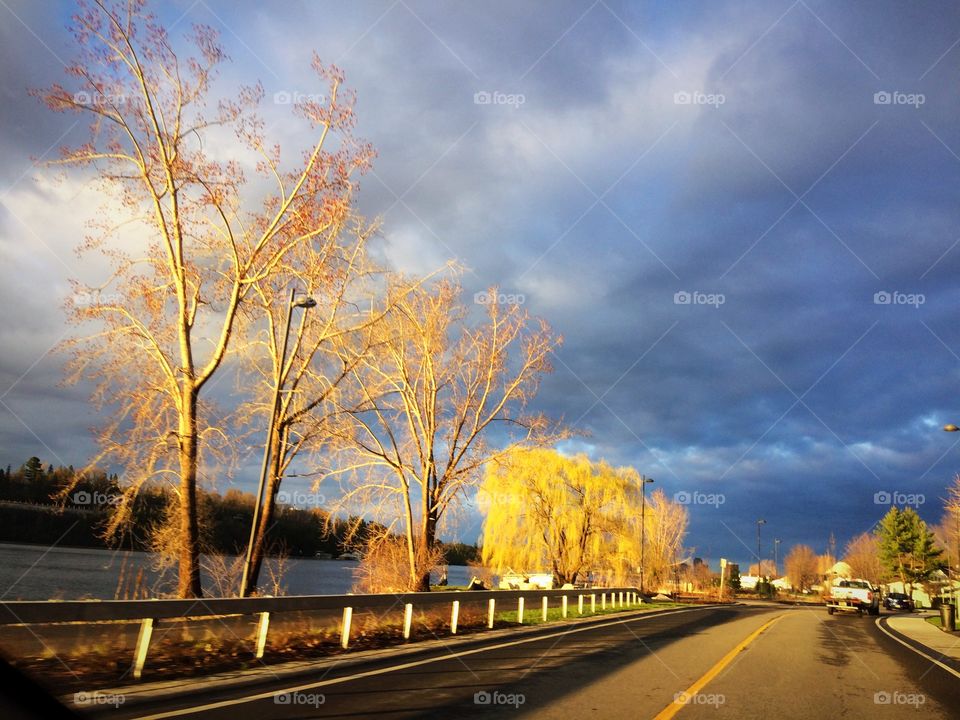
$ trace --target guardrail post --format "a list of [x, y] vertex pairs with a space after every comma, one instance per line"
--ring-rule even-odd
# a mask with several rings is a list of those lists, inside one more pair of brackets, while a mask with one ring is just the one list
[[349, 644], [349, 640], [352, 618], [352, 607], [347, 606], [343, 608], [341, 635], [341, 646], [343, 649], [347, 649]]
[[621, 590], [621, 592], [619, 592], [619, 604], [621, 608], [623, 607], [624, 603], [624, 594]]
[[488, 602], [488, 628], [493, 629], [494, 625], [495, 611], [496, 600], [494, 598], [490, 598]]
[[567, 619], [568, 598], [565, 594], [562, 598], [562, 618]]
[[259, 659], [263, 658], [269, 624], [269, 612], [265, 611], [260, 613], [258, 625], [257, 629], [255, 658]]
[[452, 601], [451, 620], [451, 634], [456, 634], [457, 632], [460, 603], [458, 600]]
[[595, 613], [596, 603], [596, 594], [591, 594], [590, 599], [591, 597], [591, 613]]
[[542, 621], [546, 622], [548, 618], [548, 597], [544, 596], [542, 599]]
[[601, 609], [605, 610], [606, 608], [606, 593], [602, 593], [601, 596]]
[[412, 603], [407, 603], [404, 607], [403, 634], [404, 640], [409, 640], [411, 632], [412, 618], [412, 613], [413, 607]]
[[140, 680], [144, 666], [152, 633], [154, 622], [153, 618], [143, 618], [141, 622], [134, 654], [133, 673], [134, 679]]
[[524, 606], [524, 598], [520, 597], [518, 600], [518, 613], [517, 618], [518, 624], [523, 624]]
[[578, 615], [582, 615], [583, 613], [583, 606], [584, 598], [583, 594], [579, 594], [581, 595], [578, 595]]

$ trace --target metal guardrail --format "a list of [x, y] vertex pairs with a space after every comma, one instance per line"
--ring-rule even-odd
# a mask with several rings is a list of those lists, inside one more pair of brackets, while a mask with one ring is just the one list
[[564, 619], [571, 611], [571, 599], [576, 598], [577, 614], [582, 614], [587, 603], [593, 613], [599, 604], [601, 609], [634, 607], [644, 602], [636, 587], [589, 588], [588, 589], [457, 591], [418, 593], [230, 598], [168, 599], [116, 601], [83, 600], [79, 601], [20, 601], [0, 602], [0, 626], [75, 623], [102, 623], [138, 621], [140, 625], [132, 665], [134, 679], [140, 679], [145, 664], [154, 627], [160, 620], [220, 618], [227, 616], [258, 616], [256, 633], [252, 641], [256, 658], [263, 657], [272, 614], [309, 611], [341, 611], [340, 644], [345, 650], [349, 647], [352, 619], [355, 610], [387, 610], [403, 608], [403, 638], [409, 640], [414, 607], [424, 609], [450, 606], [450, 628], [452, 635], [457, 633], [461, 604], [487, 602], [487, 628], [493, 628], [497, 609], [516, 608], [518, 623], [523, 624], [525, 613], [538, 612], [546, 621], [550, 607], [560, 607]]

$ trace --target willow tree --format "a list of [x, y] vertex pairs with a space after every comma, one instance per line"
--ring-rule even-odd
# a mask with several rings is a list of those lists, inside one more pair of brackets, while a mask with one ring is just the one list
[[622, 572], [624, 559], [638, 557], [639, 524], [628, 521], [639, 518], [641, 506], [638, 475], [633, 468], [614, 468], [602, 461], [594, 464], [584, 455], [567, 457], [554, 450], [517, 450], [488, 467], [478, 498], [484, 514], [482, 561], [498, 574], [508, 570], [523, 572], [550, 570], [557, 584], [574, 583], [593, 571], [608, 576]]
[[678, 569], [680, 564], [686, 560], [684, 546], [689, 517], [687, 507], [670, 499], [662, 490], [657, 489], [648, 496], [645, 510], [646, 530], [644, 535], [646, 543], [645, 560], [645, 574], [657, 583], [664, 584]]
[[[199, 26], [178, 45], [140, 0], [112, 3], [96, 0], [81, 5], [72, 25], [80, 56], [66, 68], [74, 87], [55, 86], [36, 92], [54, 111], [78, 113], [91, 119], [88, 141], [63, 150], [59, 164], [87, 169], [113, 204], [79, 250], [102, 249], [113, 271], [98, 288], [78, 286], [68, 309], [74, 321], [93, 325], [90, 333], [68, 344], [75, 351], [72, 376], [95, 384], [95, 398], [109, 419], [98, 435], [102, 450], [95, 462], [124, 465], [128, 490], [110, 527], [115, 531], [125, 523], [136, 491], [151, 478], [171, 483], [175, 498], [173, 548], [178, 564], [178, 595], [200, 596], [197, 484], [205, 453], [223, 432], [202, 395], [222, 368], [235, 334], [238, 313], [254, 287], [278, 270], [293, 249], [320, 236], [348, 210], [343, 191], [353, 170], [365, 163], [371, 152], [352, 142], [353, 98], [341, 91], [341, 73], [313, 61], [326, 95], [311, 95], [291, 108], [303, 123], [309, 145], [290, 162], [282, 162], [279, 144], [268, 142], [255, 109], [265, 93], [259, 84], [211, 99], [214, 78], [226, 57], [213, 28]], [[239, 162], [223, 156], [257, 156], [257, 170], [273, 181], [275, 189], [262, 191], [262, 182], [250, 180]], [[335, 152], [325, 150], [332, 135], [339, 138]]]
[[381, 521], [404, 537], [411, 589], [429, 590], [430, 559], [435, 553], [438, 525], [480, 479], [484, 465], [520, 447], [548, 442], [560, 436], [543, 414], [529, 410], [543, 375], [551, 371], [550, 356], [561, 342], [545, 321], [531, 317], [519, 304], [489, 303], [482, 318], [474, 318], [461, 300], [462, 289], [449, 279], [425, 284], [394, 283], [387, 293], [388, 316], [373, 328], [369, 348], [350, 375], [360, 395], [360, 403], [342, 409], [336, 429], [333, 473], [345, 481], [340, 505], [344, 510], [359, 509]]

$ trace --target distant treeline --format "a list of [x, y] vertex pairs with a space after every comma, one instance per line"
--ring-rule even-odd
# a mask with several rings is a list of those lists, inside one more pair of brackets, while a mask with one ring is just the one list
[[[18, 469], [0, 467], [0, 542], [38, 543], [82, 547], [108, 547], [102, 533], [112, 505], [122, 493], [119, 476], [101, 471], [89, 472], [78, 478], [73, 466], [44, 466], [38, 458], [32, 457]], [[297, 557], [312, 557], [319, 553], [334, 557], [356, 549], [346, 544], [348, 521], [335, 519], [326, 531], [328, 513], [322, 508], [305, 509], [278, 504], [274, 525], [271, 530], [272, 552]], [[199, 490], [199, 513], [202, 520], [204, 552], [242, 555], [248, 542], [255, 496], [231, 488], [223, 494]], [[134, 503], [132, 529], [118, 541], [119, 548], [148, 551], [146, 530], [162, 520], [169, 500], [169, 490], [150, 486], [139, 493]], [[465, 564], [477, 558], [478, 552], [475, 546], [457, 543], [444, 546], [448, 564]], [[357, 539], [382, 528], [376, 524], [361, 521]]]

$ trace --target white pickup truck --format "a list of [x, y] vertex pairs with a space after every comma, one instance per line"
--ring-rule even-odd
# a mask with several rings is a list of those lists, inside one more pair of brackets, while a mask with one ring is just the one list
[[879, 589], [875, 589], [869, 581], [862, 579], [845, 579], [837, 578], [832, 583], [825, 598], [826, 602], [827, 612], [832, 615], [835, 611], [850, 612], [856, 612], [862, 615], [865, 611], [872, 615], [880, 615], [880, 596]]

